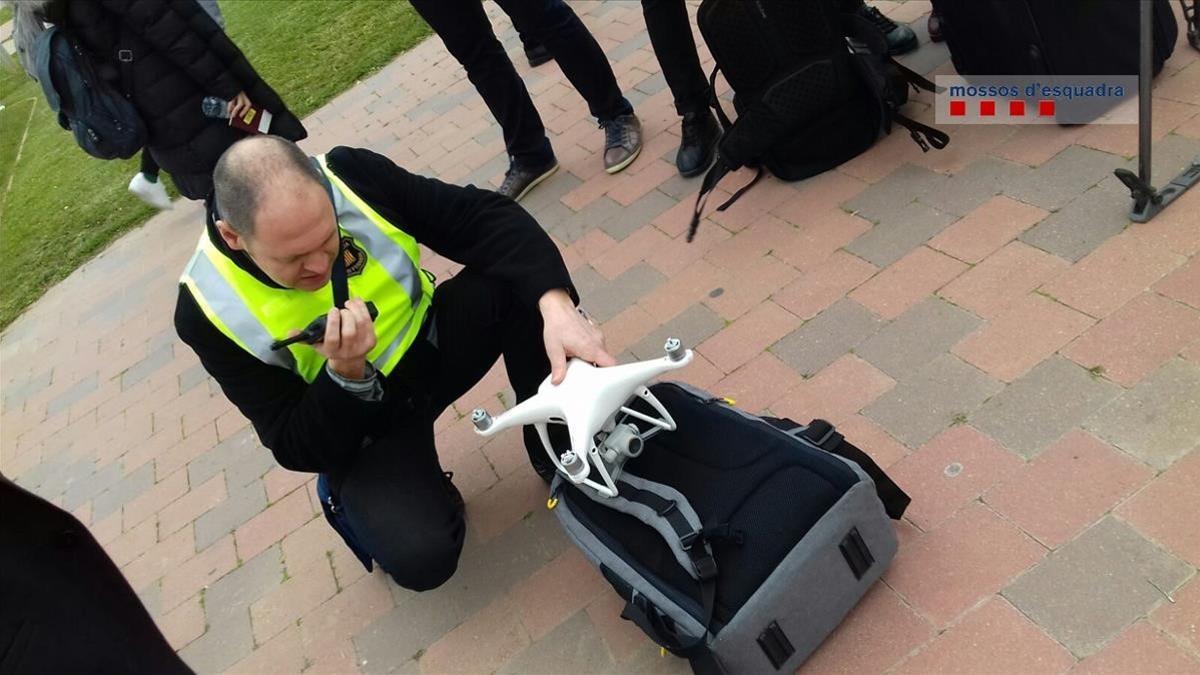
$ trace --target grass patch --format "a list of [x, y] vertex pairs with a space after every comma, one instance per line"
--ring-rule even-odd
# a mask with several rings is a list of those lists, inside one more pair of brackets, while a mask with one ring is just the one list
[[6, 6], [0, 6], [0, 25], [6, 22], [12, 18], [12, 11], [10, 7]]
[[[0, 328], [6, 327], [33, 301], [120, 235], [143, 222], [155, 212], [127, 192], [126, 185], [138, 168], [138, 159], [108, 162], [88, 157], [58, 125], [38, 86], [19, 69], [0, 73], [0, 151], [0, 307]], [[229, 35], [300, 118], [306, 115], [424, 38], [430, 31], [409, 4], [392, 0], [305, 0], [301, 2], [265, 2], [261, 0], [221, 0]]]

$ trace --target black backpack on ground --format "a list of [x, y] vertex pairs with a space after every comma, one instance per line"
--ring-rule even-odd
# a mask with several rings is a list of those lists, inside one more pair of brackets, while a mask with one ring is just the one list
[[[38, 36], [34, 48], [37, 77], [51, 109], [58, 113], [59, 125], [73, 133], [76, 143], [88, 154], [101, 159], [130, 158], [144, 146], [146, 138], [145, 125], [128, 97], [115, 89], [99, 76], [87, 55], [78, 43], [56, 26], [50, 26]], [[123, 49], [117, 56], [121, 66], [123, 86], [128, 86], [128, 72], [133, 53]]]
[[[1139, 60], [1139, 2], [1128, 0], [938, 0], [937, 8], [942, 17], [947, 45], [957, 72], [965, 77], [982, 75], [1137, 75]], [[1178, 28], [1169, 0], [1154, 0], [1154, 37], [1153, 70], [1156, 75], [1174, 50]]]
[[[792, 673], [836, 627], [887, 568], [898, 548], [897, 536], [889, 519], [900, 519], [911, 500], [865, 453], [820, 419], [804, 426], [787, 419], [763, 418], [735, 408], [725, 400], [681, 383], [656, 383], [649, 388], [677, 423], [677, 429], [659, 433], [652, 424], [632, 415], [620, 421], [636, 425], [644, 442], [641, 453], [628, 461], [616, 479], [618, 495], [607, 498], [556, 475], [549, 504], [568, 535], [626, 603], [621, 616], [633, 622], [661, 647], [689, 660], [695, 672], [705, 674]], [[643, 417], [657, 414], [640, 399], [629, 407]]]
[[693, 237], [708, 196], [723, 176], [744, 166], [758, 167], [758, 175], [717, 210], [724, 210], [760, 179], [764, 168], [783, 180], [795, 181], [825, 172], [866, 151], [896, 123], [906, 127], [924, 152], [931, 146], [941, 149], [950, 141], [946, 134], [901, 115], [898, 110], [907, 100], [908, 85], [934, 91], [934, 83], [895, 62], [887, 54], [886, 38], [870, 21], [855, 13], [840, 11], [840, 0], [703, 0], [696, 21], [717, 65], [710, 80], [713, 84], [718, 70], [724, 73], [735, 94], [736, 123], [729, 120], [714, 93], [712, 103], [725, 130], [718, 147], [718, 159], [704, 178], [687, 238]]

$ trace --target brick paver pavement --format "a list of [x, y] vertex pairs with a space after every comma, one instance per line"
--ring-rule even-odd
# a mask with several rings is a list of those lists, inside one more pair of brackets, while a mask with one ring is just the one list
[[[623, 357], [651, 356], [666, 334], [680, 335], [699, 352], [681, 378], [739, 399], [749, 409], [835, 420], [913, 494], [914, 506], [898, 528], [902, 544], [892, 568], [806, 666], [805, 672], [1065, 672], [1200, 672], [1200, 512], [1196, 507], [1200, 470], [1200, 189], [1147, 225], [1130, 225], [1123, 215], [1129, 201], [1110, 172], [1132, 160], [1134, 128], [950, 127], [951, 147], [923, 156], [901, 131], [837, 170], [796, 184], [768, 179], [726, 212], [709, 215], [693, 245], [681, 239], [698, 181], [680, 179], [670, 166], [678, 140], [677, 117], [647, 40], [638, 2], [577, 2], [645, 123], [646, 149], [630, 170], [613, 178], [600, 171], [601, 134], [554, 63], [530, 71], [506, 17], [488, 8], [545, 119], [564, 169], [524, 202], [559, 243], [588, 306]], [[176, 278], [201, 228], [200, 208], [183, 202], [122, 239], [44, 296], [3, 335], [3, 472], [83, 519], [122, 568], [174, 646], [200, 672], [682, 672], [619, 616], [617, 598], [566, 541], [544, 506], [545, 489], [526, 467], [517, 433], [482, 443], [461, 414], [482, 402], [496, 409], [513, 396], [497, 370], [437, 422], [441, 453], [467, 499], [471, 530], [458, 574], [440, 590], [416, 595], [362, 569], [319, 516], [311, 477], [281, 470], [171, 329]], [[352, 143], [379, 150], [407, 168], [453, 181], [496, 185], [506, 165], [500, 133], [460, 69], [435, 38], [420, 45], [312, 115], [308, 151]], [[1158, 182], [1200, 150], [1200, 58], [1181, 40], [1155, 87]], [[927, 72], [950, 72], [944, 47], [927, 44], [905, 60]], [[876, 3], [922, 33], [928, 1]], [[910, 105], [911, 115], [931, 118], [927, 96]], [[453, 263], [429, 258], [439, 276], [454, 272]]]

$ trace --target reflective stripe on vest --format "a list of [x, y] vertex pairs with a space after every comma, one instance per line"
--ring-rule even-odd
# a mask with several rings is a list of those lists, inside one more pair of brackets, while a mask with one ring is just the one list
[[[231, 340], [264, 363], [291, 370], [310, 382], [316, 378], [326, 359], [308, 345], [299, 344], [274, 352], [269, 347], [275, 339], [286, 336], [289, 330], [302, 328], [333, 306], [332, 283], [312, 292], [268, 287], [233, 262], [212, 243], [206, 229], [181, 278], [210, 322]], [[329, 185], [340, 232], [366, 253], [366, 262], [361, 272], [347, 278], [349, 295], [374, 302], [380, 313], [375, 322], [377, 345], [367, 356], [378, 371], [389, 375], [416, 338], [432, 301], [433, 285], [420, 268], [419, 244], [410, 236], [388, 222], [332, 173], [321, 156], [317, 159]]]

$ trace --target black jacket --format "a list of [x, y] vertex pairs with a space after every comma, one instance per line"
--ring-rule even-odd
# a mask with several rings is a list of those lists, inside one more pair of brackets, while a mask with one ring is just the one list
[[201, 112], [201, 99], [210, 95], [228, 100], [244, 90], [251, 101], [273, 113], [271, 133], [296, 141], [307, 136], [304, 127], [254, 69], [239, 49], [195, 0], [55, 0], [44, 9], [47, 20], [62, 27], [82, 44], [101, 74], [119, 88], [123, 87], [117, 56], [119, 50], [130, 50], [134, 59], [128, 70], [128, 89], [148, 131], [147, 147], [160, 166], [172, 175], [182, 194], [192, 199], [206, 198], [211, 189], [211, 173], [221, 153], [244, 134], [228, 126], [226, 121], [207, 118]]
[[[575, 295], [567, 269], [554, 243], [527, 212], [508, 198], [472, 187], [459, 187], [409, 173], [384, 157], [368, 150], [336, 147], [327, 154], [328, 167], [378, 213], [435, 252], [482, 274], [510, 283], [518, 299], [532, 307], [546, 291], [563, 287]], [[174, 320], [179, 337], [193, 349], [232, 403], [252, 422], [261, 440], [283, 467], [293, 470], [337, 474], [346, 467], [367, 436], [379, 436], [407, 410], [396, 379], [384, 380], [384, 400], [370, 403], [348, 394], [322, 370], [310, 385], [293, 372], [263, 363], [236, 345], [209, 322], [186, 286], [181, 285]], [[265, 283], [274, 285], [243, 253], [230, 251], [215, 231], [210, 213], [208, 227], [210, 239], [231, 259]]]

